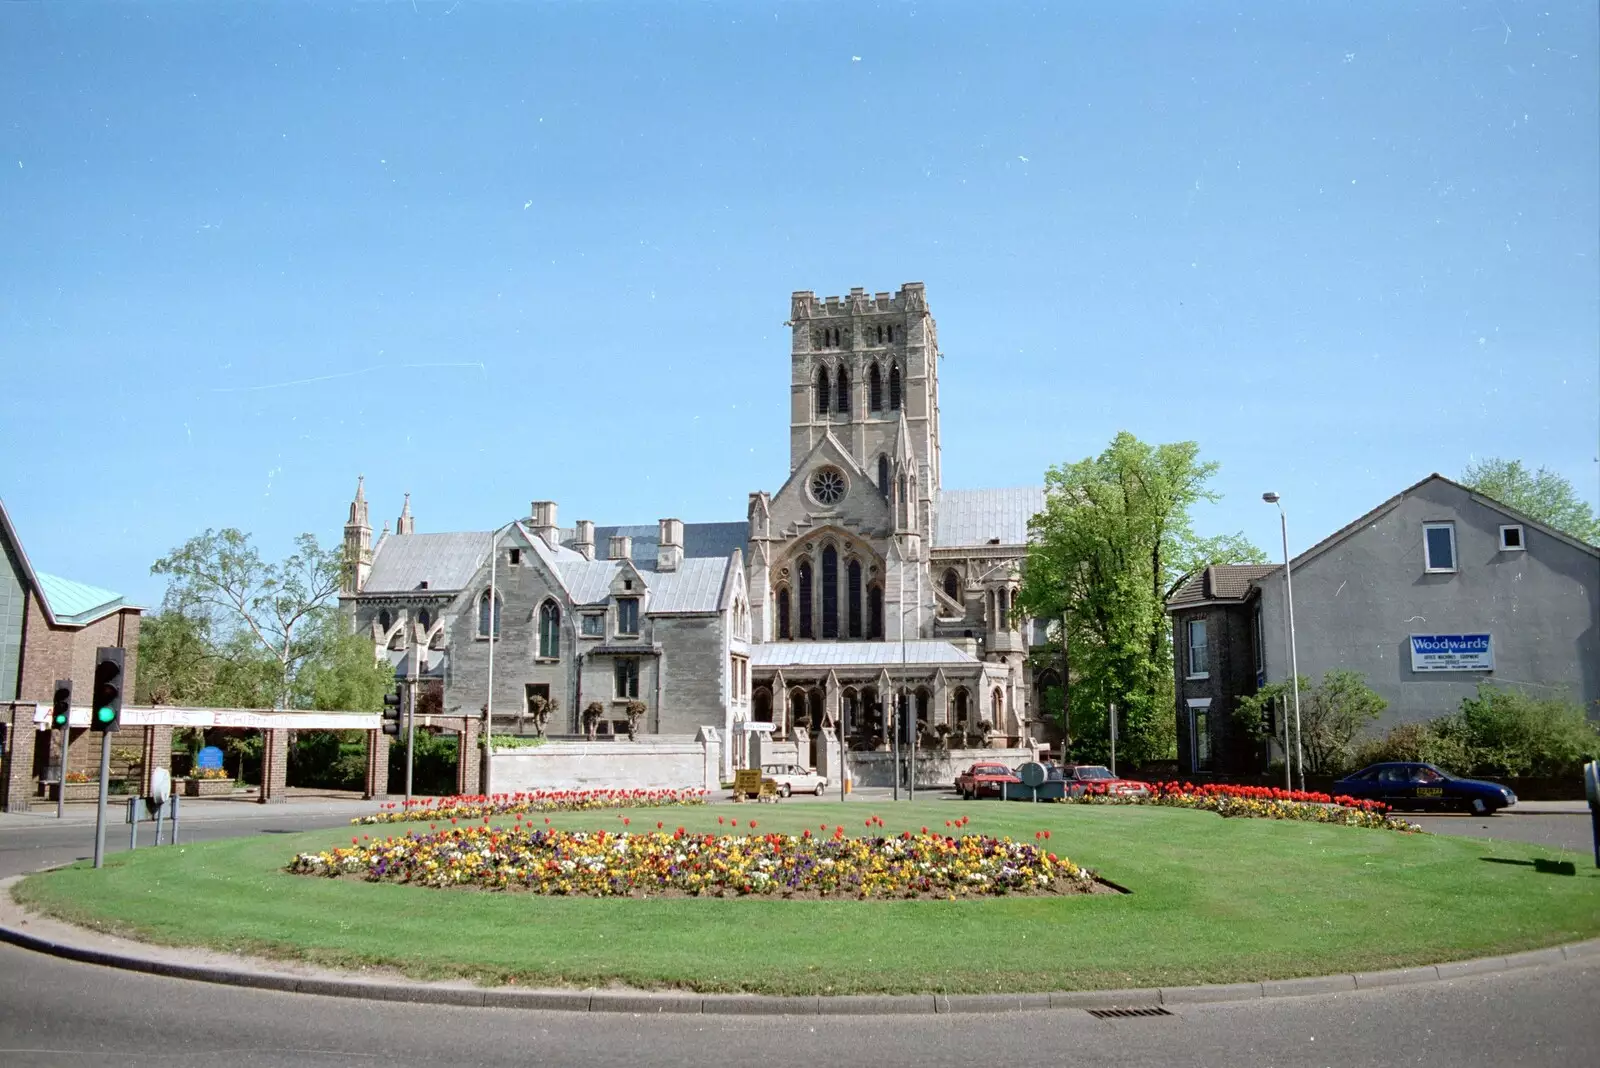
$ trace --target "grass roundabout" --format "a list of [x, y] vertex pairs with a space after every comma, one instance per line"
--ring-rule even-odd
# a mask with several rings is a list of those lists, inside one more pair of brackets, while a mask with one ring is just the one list
[[[816, 896], [596, 896], [490, 892], [289, 873], [294, 859], [393, 836], [430, 833], [425, 822], [234, 839], [113, 855], [99, 873], [83, 865], [30, 876], [14, 889], [19, 903], [60, 918], [164, 944], [200, 946], [351, 968], [389, 965], [419, 978], [470, 977], [480, 981], [803, 994], [1035, 991], [1235, 982], [1369, 970], [1512, 952], [1600, 936], [1600, 875], [1575, 854], [1527, 844], [1267, 819], [1221, 818], [1212, 812], [1154, 807], [940, 802], [893, 805], [814, 803], [561, 812], [495, 819], [496, 833], [599, 835], [723, 837], [846, 833], [846, 841], [951, 833], [1040, 844], [1063, 861], [1092, 870], [1132, 893], [966, 895], [956, 900]], [[1577, 876], [1552, 876], [1531, 864], [1534, 859], [1573, 860]]]

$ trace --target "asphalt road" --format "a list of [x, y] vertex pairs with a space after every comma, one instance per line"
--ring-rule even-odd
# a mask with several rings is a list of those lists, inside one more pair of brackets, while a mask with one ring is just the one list
[[[137, 975], [80, 965], [0, 945], [0, 1063], [9, 1066], [163, 1062], [275, 1066], [362, 1063], [481, 1065], [626, 1065], [789, 1064], [961, 1065], [1058, 1062], [1082, 1050], [1098, 1064], [1167, 1067], [1177, 1064], [1276, 1065], [1387, 1065], [1447, 1063], [1453, 1067], [1592, 1063], [1600, 1032], [1600, 959], [1417, 986], [1283, 1000], [1175, 1007], [1171, 1017], [1099, 1020], [1079, 1011], [931, 1017], [641, 1017], [402, 1005], [284, 994]], [[368, 804], [320, 803], [288, 806], [197, 809], [184, 823], [185, 841], [340, 826]], [[49, 816], [0, 817], [0, 876], [89, 856], [93, 830], [81, 814], [62, 825]], [[1580, 815], [1504, 815], [1497, 817], [1420, 817], [1433, 832], [1511, 838], [1588, 850], [1588, 818]], [[107, 848], [126, 847], [126, 824], [115, 823]]]
[[22, 1066], [164, 1062], [172, 1065], [225, 1063], [237, 1066], [384, 1064], [622, 1066], [789, 1065], [960, 1066], [1064, 1063], [1080, 1059], [1108, 1066], [1226, 1065], [1230, 1068], [1339, 1065], [1568, 1066], [1592, 1063], [1600, 1031], [1600, 962], [1582, 961], [1435, 984], [1295, 999], [1176, 1007], [1171, 1017], [1098, 1020], [1077, 1009], [974, 1016], [798, 1017], [626, 1016], [402, 1005], [253, 991], [115, 972], [0, 947], [0, 1064]]

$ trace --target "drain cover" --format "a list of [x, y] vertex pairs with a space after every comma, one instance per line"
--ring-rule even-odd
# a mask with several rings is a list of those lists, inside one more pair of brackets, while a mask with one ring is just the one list
[[1141, 1007], [1139, 1008], [1116, 1008], [1094, 1009], [1087, 1010], [1091, 1016], [1102, 1019], [1112, 1018], [1173, 1016], [1174, 1014], [1164, 1008], [1158, 1007]]

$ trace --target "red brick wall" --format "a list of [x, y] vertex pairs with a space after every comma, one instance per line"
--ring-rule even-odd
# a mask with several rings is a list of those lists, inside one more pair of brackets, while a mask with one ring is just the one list
[[74, 705], [86, 704], [93, 678], [96, 650], [103, 646], [125, 649], [123, 694], [125, 705], [131, 702], [135, 689], [140, 613], [134, 609], [123, 609], [83, 627], [50, 626], [39, 599], [30, 591], [27, 598], [27, 610], [24, 626], [24, 645], [19, 683], [20, 700], [48, 703], [53, 700], [55, 679], [70, 678], [74, 681]]

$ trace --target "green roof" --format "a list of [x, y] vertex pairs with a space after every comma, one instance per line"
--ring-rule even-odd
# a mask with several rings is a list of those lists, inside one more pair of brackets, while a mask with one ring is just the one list
[[125, 606], [122, 595], [108, 590], [76, 582], [43, 572], [35, 572], [38, 582], [52, 614], [58, 622], [71, 625], [86, 625]]

